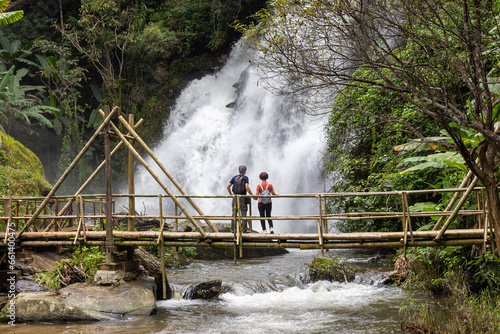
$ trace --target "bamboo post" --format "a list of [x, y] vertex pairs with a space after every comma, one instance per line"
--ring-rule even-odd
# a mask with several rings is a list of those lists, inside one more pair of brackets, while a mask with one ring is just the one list
[[[103, 210], [103, 200], [101, 197], [99, 200], [99, 215], [102, 216]], [[100, 228], [102, 232], [104, 229], [104, 220], [103, 218], [99, 218], [100, 224]]]
[[159, 194], [159, 207], [160, 223], [161, 221], [159, 235], [157, 242], [159, 241], [160, 243], [160, 258], [161, 262], [162, 280], [162, 285], [163, 299], [167, 298], [166, 280], [165, 271], [165, 264], [164, 255], [165, 251], [164, 246], [163, 229], [164, 225], [163, 211], [162, 198], [162, 194]]
[[481, 190], [482, 204], [482, 209], [483, 213], [482, 216], [482, 220], [484, 231], [483, 235], [484, 241], [483, 248], [483, 252], [486, 252], [486, 247], [488, 239], [488, 218], [486, 212], [486, 205], [485, 194], [484, 189]]
[[[328, 215], [327, 214], [327, 198], [325, 197], [323, 197], [324, 216]], [[325, 233], [328, 233], [328, 220], [326, 219], [324, 219], [324, 229]]]
[[[159, 160], [152, 151], [146, 144], [138, 135], [135, 131], [126, 121], [122, 116], [118, 116], [120, 121], [127, 129], [130, 133], [135, 139], [144, 149], [150, 156], [180, 192], [182, 195], [187, 196], [187, 194], [177, 181], [173, 177]], [[198, 207], [190, 197], [186, 197], [187, 200], [200, 215], [204, 215], [200, 208]], [[213, 224], [206, 218], [205, 221], [212, 231], [217, 232], [217, 230]]]
[[318, 199], [319, 209], [318, 226], [318, 241], [319, 245], [321, 248], [321, 256], [324, 256], [324, 249], [323, 245], [324, 245], [323, 237], [322, 220], [323, 222], [322, 210], [322, 206], [321, 195], [318, 195], [317, 197]]
[[9, 196], [8, 198], [4, 200], [4, 216], [8, 217], [7, 223], [5, 227], [5, 234], [4, 243], [7, 244], [7, 242], [9, 234], [9, 228], [11, 224], [12, 220], [12, 196]]
[[[112, 172], [111, 159], [110, 152], [111, 154], [110, 137], [110, 120], [106, 124], [106, 129], [104, 137], [105, 168], [105, 182], [106, 196], [105, 203], [106, 225], [106, 244], [105, 263], [110, 264], [114, 262], [114, 241], [113, 232], [112, 209]], [[106, 119], [108, 116], [109, 109], [106, 109]]]
[[403, 253], [405, 260], [406, 258], [407, 240], [407, 227], [406, 218], [407, 220], [406, 209], [407, 209], [405, 203], [404, 199], [404, 195], [402, 193], [402, 203], [403, 211], [402, 220], [404, 236], [403, 237]]
[[242, 248], [243, 248], [242, 241], [243, 238], [242, 233], [243, 235], [242, 227], [242, 223], [241, 204], [240, 206], [241, 200], [241, 196], [239, 195], [237, 195], [237, 205], [238, 215], [237, 224], [237, 228], [238, 234], [237, 232], [238, 240], [237, 240], [239, 247], [239, 254], [240, 258], [243, 257], [243, 253]]
[[233, 222], [232, 226], [233, 230], [233, 249], [234, 262], [235, 266], [237, 263], [237, 246], [238, 242], [237, 223], [237, 202], [235, 197], [233, 195], [232, 207], [233, 205], [233, 215], [232, 213], [233, 218]]
[[[105, 161], [103, 161], [95, 170], [82, 186], [78, 189], [74, 195], [75, 197], [82, 193], [86, 188], [94, 179], [97, 175], [105, 166]], [[67, 210], [69, 209], [73, 202], [74, 201], [70, 200], [66, 204], [61, 210], [59, 214], [64, 215]], [[120, 141], [112, 151], [110, 155], [111, 155], [111, 158], [123, 145], [122, 141], [121, 143]], [[49, 231], [52, 227], [55, 221], [55, 219], [51, 221], [51, 223], [45, 228], [45, 232]], [[140, 119], [134, 127], [135, 129], [139, 127], [144, 121], [144, 119]]]
[[[16, 217], [20, 215], [19, 214], [20, 208], [19, 209], [20, 204], [19, 201], [16, 201], [16, 211], [15, 215]], [[18, 220], [16, 220], [15, 223], [15, 229], [17, 232], [18, 228]]]
[[79, 201], [79, 198], [77, 197], [75, 198], [76, 208], [77, 221], [78, 223], [77, 230], [75, 236], [75, 238], [73, 244], [77, 244], [76, 243], [78, 240], [80, 234], [82, 223], [80, 219]]
[[[60, 201], [57, 199], [56, 198], [55, 205], [55, 215], [58, 216], [60, 211]], [[55, 229], [56, 231], [61, 230], [61, 228], [57, 219], [56, 220], [55, 225]]]
[[[248, 216], [252, 216], [252, 202], [250, 198], [250, 201], [248, 205]], [[252, 226], [253, 220], [247, 220], [247, 226], [250, 232], [254, 231], [253, 230]], [[246, 202], [246, 199], [245, 200]]]
[[178, 232], [178, 207], [176, 203], [174, 208], [175, 222], [175, 232]]
[[[36, 232], [38, 232], [38, 229], [36, 227], [36, 223], [34, 220], [33, 223], [31, 227], [32, 230]], [[33, 209], [35, 213], [37, 206], [36, 202], [37, 203], [36, 199], [33, 201], [34, 203]], [[43, 211], [43, 207], [42, 210], [40, 211]]]
[[167, 299], [167, 289], [166, 284], [165, 265], [164, 254], [165, 250], [164, 246], [164, 242], [163, 238], [161, 238], [160, 249], [161, 268], [162, 274], [162, 286], [163, 298], [164, 300]]
[[[134, 157], [133, 155], [129, 150], [128, 155], [128, 188], [129, 194], [135, 194], [135, 188], [134, 161]], [[135, 215], [135, 197], [129, 197], [129, 215]], [[133, 231], [135, 228], [135, 218], [131, 216], [128, 220], [128, 231]], [[134, 115], [129, 113], [129, 124], [133, 129], [134, 123]], [[132, 138], [129, 142], [133, 148], [134, 141]]]
[[157, 243], [161, 241], [159, 240], [163, 240], [163, 232], [164, 224], [163, 211], [162, 198], [162, 194], [159, 194], [159, 203], [160, 227], [160, 234], [157, 240]]
[[206, 238], [206, 234], [203, 230], [201, 226], [198, 224], [187, 210], [180, 202], [175, 195], [169, 189], [159, 177], [154, 172], [146, 162], [134, 148], [130, 144], [128, 141], [119, 130], [112, 122], [109, 122], [113, 129], [116, 135], [117, 134], [127, 147], [147, 170], [158, 183], [167, 193], [172, 200], [178, 205], [181, 210], [186, 216], [191, 223], [193, 224], [200, 234]]
[[457, 215], [463, 205], [479, 180], [475, 176], [471, 183], [466, 192], [465, 192], [457, 205], [450, 216], [448, 218], [441, 229], [440, 229], [438, 234], [434, 240], [439, 241], [450, 225], [452, 221]]
[[87, 231], [85, 220], [85, 205], [84, 200], [82, 195], [80, 193], [80, 209], [82, 225], [82, 230], [84, 241], [87, 242]]
[[72, 170], [83, 156], [100, 133], [107, 125], [118, 109], [118, 107], [114, 107], [113, 109], [107, 116], [99, 128], [95, 132], [84, 147], [63, 174], [53, 187], [49, 193], [45, 198], [41, 204], [22, 229], [15, 238], [19, 238], [34, 221], [38, 216], [45, 206], [56, 192]]
[[407, 192], [403, 192], [402, 194], [403, 198], [403, 204], [405, 208], [406, 206], [406, 219], [405, 219], [407, 226], [407, 231], [409, 231], [412, 243], [414, 241], [412, 228], [411, 221], [411, 214], [410, 216], [408, 201], [407, 196]]

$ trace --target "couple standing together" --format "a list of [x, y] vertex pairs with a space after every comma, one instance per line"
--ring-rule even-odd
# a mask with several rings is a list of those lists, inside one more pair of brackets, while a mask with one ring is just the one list
[[[244, 195], [248, 193], [253, 196], [253, 194], [249, 186], [249, 178], [245, 175], [247, 170], [246, 166], [242, 165], [239, 168], [239, 174], [234, 176], [230, 181], [227, 186], [228, 193], [231, 195], [235, 194]], [[261, 182], [257, 187], [255, 195], [268, 195], [266, 194], [279, 195], [274, 192], [273, 185], [267, 182], [268, 176], [267, 172], [262, 172], [259, 176]], [[266, 198], [258, 197], [258, 209], [261, 217], [271, 217], [272, 203], [270, 198]], [[240, 209], [242, 217], [247, 217], [247, 212], [248, 204], [250, 204], [250, 198], [242, 198], [240, 201]], [[262, 233], [267, 233], [265, 220], [261, 220]], [[274, 233], [272, 220], [268, 218], [270, 233]], [[244, 232], [247, 232], [247, 219], [242, 222], [242, 228]], [[231, 231], [235, 231], [235, 221], [231, 220]], [[233, 216], [234, 218], [235, 202], [236, 198], [234, 197], [232, 206], [233, 208]]]

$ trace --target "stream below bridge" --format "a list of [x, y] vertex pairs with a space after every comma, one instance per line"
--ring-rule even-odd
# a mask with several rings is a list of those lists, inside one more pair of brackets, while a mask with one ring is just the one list
[[[399, 307], [410, 302], [410, 295], [399, 288], [377, 283], [392, 267], [384, 266], [374, 260], [379, 256], [374, 250], [334, 250], [327, 254], [345, 256], [356, 271], [356, 279], [350, 283], [343, 283], [322, 281], [311, 283], [307, 281], [307, 266], [320, 252], [316, 250], [290, 250], [288, 254], [254, 259], [240, 259], [235, 266], [234, 260], [198, 261], [186, 268], [169, 270], [168, 278], [174, 292], [174, 299], [157, 302], [157, 314], [145, 317], [132, 317], [118, 320], [112, 319], [89, 323], [64, 323], [18, 324], [14, 327], [0, 326], [0, 332], [22, 334], [75, 333], [118, 333], [122, 334], [153, 333], [203, 334], [210, 333], [298, 333], [304, 334], [323, 333], [402, 333]], [[182, 294], [195, 284], [210, 280], [222, 280], [226, 292], [215, 301], [182, 299]]]

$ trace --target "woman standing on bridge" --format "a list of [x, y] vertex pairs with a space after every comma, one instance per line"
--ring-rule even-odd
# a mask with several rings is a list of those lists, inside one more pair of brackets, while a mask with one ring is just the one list
[[[279, 195], [274, 192], [273, 185], [267, 182], [268, 176], [267, 172], [261, 172], [259, 177], [262, 182], [258, 185], [256, 191], [256, 195], [260, 195], [267, 196], [272, 195]], [[271, 198], [261, 197], [258, 200], [258, 209], [261, 217], [271, 217], [272, 203]], [[267, 233], [266, 227], [265, 220], [260, 220], [262, 228], [262, 233]], [[270, 233], [273, 234], [274, 232], [273, 227], [273, 223], [271, 219], [268, 219]]]

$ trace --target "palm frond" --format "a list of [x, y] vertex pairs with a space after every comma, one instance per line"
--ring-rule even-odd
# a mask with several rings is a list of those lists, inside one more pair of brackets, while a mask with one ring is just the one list
[[19, 20], [24, 16], [24, 12], [21, 10], [17, 11], [4, 13], [0, 13], [0, 25], [6, 25], [15, 22]]

